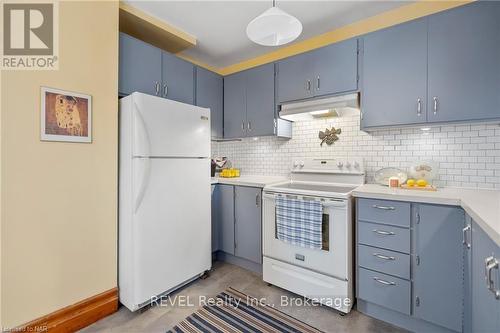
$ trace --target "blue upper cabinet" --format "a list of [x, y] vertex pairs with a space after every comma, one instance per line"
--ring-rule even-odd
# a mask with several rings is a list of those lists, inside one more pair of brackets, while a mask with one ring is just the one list
[[298, 55], [279, 61], [277, 65], [278, 69], [277, 89], [278, 101], [280, 103], [309, 98], [314, 96], [313, 77], [313, 67], [312, 58], [309, 53]]
[[273, 63], [247, 70], [246, 87], [246, 101], [247, 107], [246, 112], [247, 124], [247, 136], [262, 136], [274, 134], [274, 123], [276, 106], [275, 99], [275, 72], [274, 63]]
[[135, 91], [153, 95], [159, 95], [162, 78], [161, 68], [162, 60], [162, 51], [154, 46], [150, 45], [123, 33], [120, 33], [119, 40], [119, 95], [127, 95]]
[[233, 138], [240, 138], [246, 136], [246, 72], [240, 72], [224, 77], [224, 138], [232, 139]]
[[274, 64], [267, 64], [224, 77], [224, 138], [230, 139], [246, 137], [267, 136], [275, 135], [276, 106], [275, 103], [275, 71]]
[[417, 216], [414, 227], [413, 301], [414, 316], [457, 332], [462, 332], [463, 304], [464, 256], [465, 250], [462, 243], [462, 230], [465, 225], [465, 218], [464, 211], [458, 207], [421, 204], [416, 206]]
[[427, 19], [421, 19], [369, 34], [364, 37], [362, 51], [362, 89], [361, 98], [362, 118], [361, 122], [362, 128], [421, 123], [426, 121], [427, 59]]
[[120, 32], [119, 61], [119, 95], [127, 95], [135, 91], [158, 96], [190, 104], [194, 104], [194, 94], [195, 90], [194, 81], [195, 70], [194, 65], [160, 49]]
[[310, 54], [313, 59], [313, 78], [314, 96], [330, 95], [345, 92], [354, 91], [358, 89], [358, 39], [352, 39], [318, 49]]
[[352, 39], [327, 46], [310, 52], [285, 59], [278, 62], [277, 88], [278, 102], [281, 103], [299, 100], [326, 95], [332, 95], [345, 92], [358, 90], [358, 43], [357, 39]]
[[500, 1], [478, 1], [466, 5], [366, 35], [363, 42], [362, 67], [362, 128], [431, 123], [500, 119], [500, 36]]
[[428, 121], [433, 122], [438, 122], [472, 120], [480, 120], [500, 117], [500, 3], [496, 1], [478, 1], [478, 2], [434, 15], [429, 17], [428, 90]]
[[194, 69], [194, 65], [167, 52], [162, 52], [162, 90], [161, 95], [166, 98], [177, 101], [189, 104], [194, 104], [194, 77], [195, 73]]
[[212, 138], [223, 138], [223, 77], [204, 68], [198, 67], [196, 70], [196, 105], [203, 107], [210, 108], [211, 126], [211, 134]]
[[[500, 262], [500, 247], [481, 229], [477, 223], [472, 222], [472, 262], [471, 266], [472, 298], [472, 332], [477, 333], [487, 333], [500, 332], [500, 298], [496, 298], [494, 292], [489, 289], [494, 289], [500, 292], [500, 268], [491, 266], [489, 268], [487, 264], [492, 264], [494, 259]], [[492, 281], [486, 280], [486, 275], [490, 275]], [[487, 273], [491, 270], [491, 274]]]

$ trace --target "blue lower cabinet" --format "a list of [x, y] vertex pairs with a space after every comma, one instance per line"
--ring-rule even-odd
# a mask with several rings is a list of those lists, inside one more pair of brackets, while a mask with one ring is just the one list
[[405, 253], [410, 253], [410, 229], [403, 228], [373, 223], [368, 223], [361, 220], [358, 224], [358, 240], [359, 244], [369, 245]]
[[[416, 332], [463, 332], [469, 322], [464, 304], [467, 299], [465, 284], [467, 280], [466, 265], [463, 259], [467, 257], [467, 228], [464, 210], [460, 207], [368, 199], [357, 199], [357, 284], [358, 310], [373, 317]], [[409, 225], [406, 228], [396, 225]]]
[[410, 278], [410, 255], [397, 252], [359, 244], [358, 247], [358, 265], [361, 267], [386, 273], [391, 275], [409, 280]]
[[497, 291], [500, 295], [500, 268], [494, 265], [495, 260], [500, 263], [500, 248], [481, 228], [477, 223], [472, 222], [472, 237], [471, 246], [472, 250], [471, 261], [471, 295], [472, 301], [471, 312], [472, 322], [472, 332], [477, 333], [496, 333], [500, 332], [500, 297], [494, 296]]
[[424, 320], [457, 332], [462, 332], [463, 301], [464, 297], [463, 291], [464, 271], [464, 247], [462, 243], [462, 233], [465, 223], [465, 215], [463, 210], [458, 207], [421, 204], [415, 205], [416, 217], [413, 232], [414, 247], [413, 292], [414, 316]]
[[262, 207], [261, 188], [218, 184], [215, 189], [212, 195], [212, 223], [214, 235], [212, 236], [213, 242], [213, 251], [218, 251], [217, 256], [219, 260], [225, 261], [245, 268], [258, 273], [262, 273], [262, 243], [261, 239], [262, 231]]
[[362, 299], [408, 315], [410, 314], [410, 301], [411, 289], [409, 281], [375, 271], [368, 270], [363, 268], [359, 268], [358, 273], [358, 297]]
[[237, 186], [235, 188], [235, 255], [250, 261], [260, 264], [262, 263], [261, 238], [261, 188]]

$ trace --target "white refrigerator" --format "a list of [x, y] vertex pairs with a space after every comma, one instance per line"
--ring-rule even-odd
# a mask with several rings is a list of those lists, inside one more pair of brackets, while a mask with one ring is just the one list
[[119, 199], [119, 295], [121, 303], [132, 311], [147, 305], [156, 297], [167, 294], [198, 277], [211, 268], [210, 139], [210, 110], [141, 93], [134, 93], [120, 100]]

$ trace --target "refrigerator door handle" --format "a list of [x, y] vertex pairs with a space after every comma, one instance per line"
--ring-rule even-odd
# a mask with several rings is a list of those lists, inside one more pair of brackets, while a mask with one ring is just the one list
[[134, 155], [146, 156], [150, 156], [150, 150], [151, 144], [149, 135], [146, 124], [143, 117], [142, 117], [140, 109], [138, 105], [134, 101], [135, 109], [135, 131], [136, 143], [137, 147], [136, 147], [138, 151], [134, 151]]
[[149, 183], [150, 174], [151, 162], [149, 158], [136, 158], [136, 174], [138, 178], [137, 186], [136, 195], [134, 205], [134, 213], [136, 213], [140, 207], [144, 197], [148, 183]]

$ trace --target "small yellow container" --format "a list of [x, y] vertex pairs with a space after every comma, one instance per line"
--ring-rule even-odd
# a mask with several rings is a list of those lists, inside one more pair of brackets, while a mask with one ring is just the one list
[[230, 178], [239, 177], [240, 175], [240, 171], [241, 170], [232, 168], [230, 169], [223, 169], [220, 174], [220, 177], [226, 178]]

